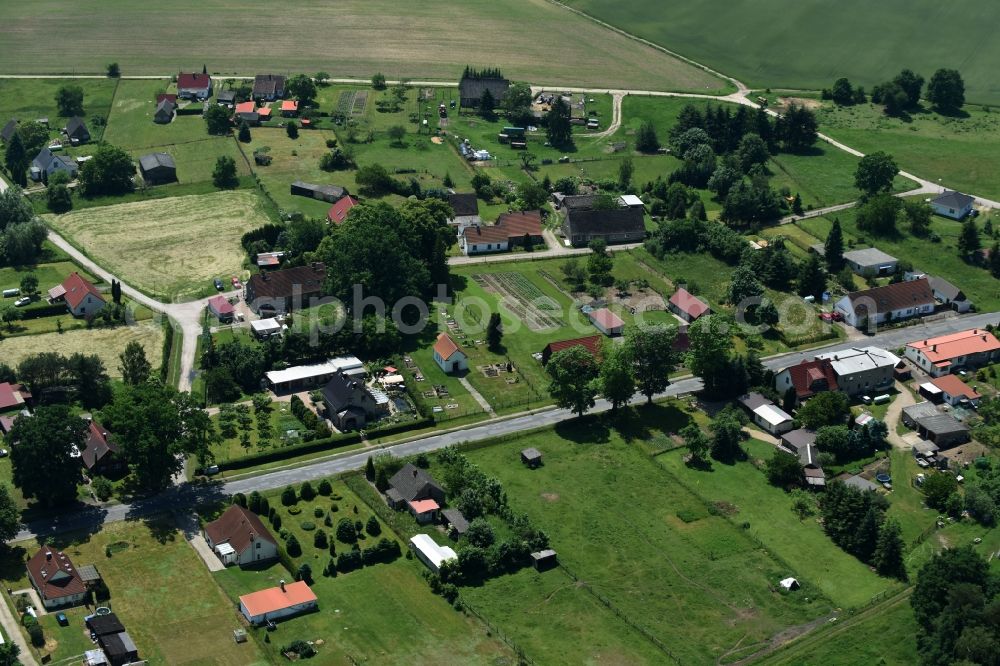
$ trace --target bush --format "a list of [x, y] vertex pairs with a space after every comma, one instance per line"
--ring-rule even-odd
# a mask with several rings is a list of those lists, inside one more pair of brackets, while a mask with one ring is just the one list
[[310, 501], [316, 497], [316, 493], [310, 482], [308, 480], [302, 484], [300, 491], [300, 495], [303, 500]]
[[279, 514], [275, 513], [271, 520], [272, 527], [277, 530], [280, 530], [282, 522], [281, 516]]
[[375, 516], [371, 516], [368, 520], [365, 527], [367, 533], [372, 536], [378, 536], [381, 532], [381, 527], [378, 521]]
[[323, 496], [330, 496], [332, 492], [332, 486], [329, 480], [323, 479], [318, 486], [318, 493]]
[[313, 513], [314, 517], [318, 518], [322, 518], [325, 514], [324, 510], [321, 507], [317, 506], [314, 509]]
[[339, 522], [337, 526], [336, 536], [339, 541], [350, 544], [356, 543], [357, 539], [357, 534], [354, 523], [349, 518], [342, 518]]
[[329, 514], [327, 514], [324, 519], [324, 526], [327, 527], [331, 527], [333, 526], [332, 519]]
[[384, 538], [382, 538], [373, 546], [362, 551], [362, 562], [367, 566], [378, 563], [386, 563], [391, 562], [401, 555], [401, 550], [398, 542]]
[[301, 514], [302, 510], [301, 507], [295, 506], [293, 506], [288, 508], [288, 513], [291, 515], [297, 515]]
[[33, 646], [40, 648], [45, 645], [45, 639], [43, 630], [40, 624], [37, 623], [27, 628]]
[[105, 501], [111, 498], [113, 491], [113, 484], [106, 478], [98, 476], [92, 480], [92, 488], [97, 498], [101, 501]]
[[316, 654], [316, 650], [308, 643], [302, 640], [297, 640], [281, 648], [281, 653], [295, 653], [300, 658], [311, 658]]
[[326, 532], [323, 530], [317, 530], [314, 535], [314, 547], [321, 549], [326, 549], [328, 546], [328, 538]]
[[337, 558], [337, 571], [344, 573], [355, 570], [363, 566], [363, 557], [361, 551], [357, 550], [352, 550], [340, 554]]
[[286, 551], [290, 557], [299, 557], [302, 553], [301, 546], [294, 534], [288, 536], [286, 543]]
[[281, 501], [284, 506], [292, 506], [297, 503], [297, 499], [295, 491], [292, 486], [286, 486], [281, 495]]
[[305, 531], [312, 531], [316, 529], [315, 523], [311, 521], [303, 521], [300, 525], [301, 529]]

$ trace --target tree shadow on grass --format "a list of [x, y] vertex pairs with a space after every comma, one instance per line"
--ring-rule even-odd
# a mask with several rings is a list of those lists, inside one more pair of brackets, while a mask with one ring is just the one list
[[588, 415], [557, 423], [555, 427], [556, 433], [563, 439], [580, 444], [605, 444], [610, 441], [611, 429], [604, 419], [597, 415]]

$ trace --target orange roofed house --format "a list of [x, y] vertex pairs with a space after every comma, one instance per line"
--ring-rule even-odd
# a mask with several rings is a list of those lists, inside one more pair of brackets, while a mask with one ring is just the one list
[[204, 528], [204, 536], [208, 545], [225, 565], [237, 564], [242, 566], [274, 559], [278, 556], [277, 541], [255, 513], [234, 503], [218, 519], [206, 524]]
[[29, 579], [41, 598], [43, 605], [47, 609], [76, 605], [83, 602], [87, 592], [87, 587], [71, 560], [62, 552], [46, 546], [40, 549], [26, 564]]
[[99, 313], [107, 303], [101, 293], [93, 284], [80, 276], [77, 272], [72, 272], [63, 283], [49, 290], [49, 301], [53, 303], [64, 301], [71, 314], [76, 317], [91, 317]]
[[345, 221], [350, 210], [359, 204], [358, 200], [349, 195], [342, 198], [332, 205], [327, 214], [328, 220], [332, 223], [338, 225]]
[[973, 329], [929, 339], [915, 341], [906, 345], [904, 356], [934, 378], [949, 374], [959, 368], [983, 366], [1000, 360], [1000, 341], [991, 333], [983, 329]]
[[433, 351], [434, 360], [445, 373], [455, 373], [468, 370], [468, 357], [451, 337], [446, 333], [441, 333], [434, 344]]
[[252, 625], [260, 625], [270, 621], [286, 618], [303, 613], [318, 610], [318, 601], [316, 596], [304, 581], [288, 583], [281, 581], [279, 586], [240, 596], [240, 611]]

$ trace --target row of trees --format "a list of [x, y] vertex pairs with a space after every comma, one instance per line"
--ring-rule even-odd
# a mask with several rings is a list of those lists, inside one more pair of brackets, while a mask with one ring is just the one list
[[882, 496], [873, 492], [859, 490], [836, 481], [827, 487], [820, 500], [820, 506], [824, 530], [839, 547], [875, 568], [880, 574], [906, 580], [907, 575], [903, 558], [905, 549], [899, 524], [895, 519], [886, 519], [885, 514], [889, 502]]
[[[904, 69], [893, 79], [878, 85], [872, 91], [871, 99], [874, 103], [884, 105], [887, 115], [902, 115], [919, 107], [919, 103], [923, 92], [925, 81], [924, 77], [908, 69]], [[937, 110], [947, 113], [953, 113], [961, 108], [965, 101], [965, 84], [958, 70], [942, 68], [935, 72], [927, 86], [926, 97]]]
[[28, 202], [16, 188], [9, 188], [0, 194], [0, 265], [32, 265], [36, 262], [42, 251], [42, 245], [48, 234], [47, 227], [35, 214]]

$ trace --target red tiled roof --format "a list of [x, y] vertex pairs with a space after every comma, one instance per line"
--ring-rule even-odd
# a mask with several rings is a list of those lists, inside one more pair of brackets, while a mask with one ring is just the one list
[[184, 89], [200, 89], [207, 88], [210, 82], [210, 75], [201, 73], [180, 73], [177, 78], [177, 87], [179, 90]]
[[281, 586], [269, 588], [245, 595], [239, 597], [241, 605], [246, 609], [250, 616], [259, 616], [295, 606], [318, 601], [316, 596], [305, 581], [297, 581], [284, 585], [284, 591]]
[[265, 106], [258, 109], [257, 110], [258, 115], [263, 118], [270, 117], [272, 110], [270, 107]]
[[204, 529], [213, 544], [228, 543], [235, 549], [237, 553], [241, 553], [257, 539], [261, 539], [276, 544], [278, 543], [256, 514], [249, 510], [234, 504], [229, 507], [218, 519], [206, 524]]
[[408, 502], [414, 513], [421, 514], [431, 511], [438, 510], [440, 507], [434, 499], [424, 499], [422, 500], [415, 500]]
[[681, 286], [669, 299], [669, 303], [688, 315], [692, 320], [696, 319], [710, 310], [709, 305], [693, 295]]
[[332, 205], [327, 214], [328, 220], [336, 224], [340, 224], [345, 220], [350, 209], [359, 204], [357, 200], [348, 195], [342, 198]]
[[437, 338], [436, 342], [433, 348], [436, 353], [444, 360], [450, 359], [456, 352], [461, 352], [460, 348], [447, 333], [442, 332]]
[[804, 399], [810, 397], [818, 392], [815, 383], [825, 379], [827, 386], [825, 390], [836, 391], [837, 387], [836, 375], [829, 360], [807, 360], [787, 368], [798, 399]]
[[971, 400], [981, 399], [981, 395], [955, 375], [948, 374], [939, 378], [931, 379], [930, 382], [938, 388], [952, 396], [963, 396]]
[[109, 438], [108, 432], [98, 423], [92, 420], [89, 425], [85, 447], [81, 454], [81, 458], [84, 464], [88, 469], [92, 469], [107, 455], [117, 453], [118, 447]]
[[256, 111], [256, 102], [252, 101], [248, 101], [236, 104], [234, 109], [236, 114], [245, 113], [251, 113]]
[[281, 105], [281, 111], [298, 111], [298, 102], [294, 100], [284, 100]]
[[65, 299], [68, 305], [74, 309], [81, 303], [88, 294], [92, 295], [102, 302], [106, 302], [98, 289], [91, 283], [80, 276], [77, 272], [72, 272], [62, 284], [62, 286], [65, 290]]
[[517, 237], [522, 236], [526, 233], [533, 236], [542, 236], [542, 222], [541, 213], [538, 209], [531, 211], [519, 211], [506, 213], [499, 216], [495, 225], [507, 231], [508, 237]]
[[596, 358], [600, 358], [603, 337], [599, 335], [594, 335], [583, 337], [549, 343], [545, 348], [550, 355], [566, 349], [578, 346], [582, 346]]
[[62, 552], [46, 546], [38, 551], [26, 564], [30, 576], [44, 600], [55, 600], [80, 594], [86, 591], [85, 585], [69, 557]]
[[592, 321], [606, 329], [611, 329], [624, 326], [624, 322], [616, 315], [607, 308], [601, 308], [590, 312], [589, 316]]
[[22, 385], [4, 382], [0, 384], [0, 409], [7, 409], [22, 406], [26, 400], [30, 398], [30, 393], [26, 391]]
[[0, 416], [0, 433], [6, 434], [9, 433], [13, 426], [16, 416]]
[[226, 297], [220, 294], [208, 300], [209, 306], [216, 315], [224, 315], [231, 314], [236, 310]]
[[1000, 350], [1000, 341], [991, 333], [982, 329], [973, 329], [938, 337], [909, 343], [907, 347], [912, 348], [924, 354], [935, 365], [953, 358], [979, 353], [990, 352]]

